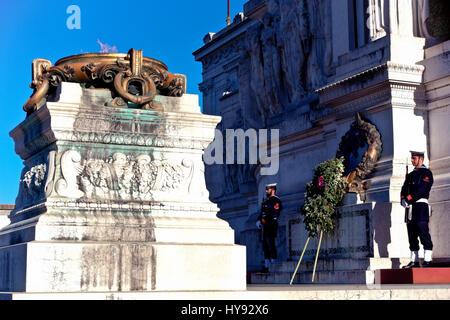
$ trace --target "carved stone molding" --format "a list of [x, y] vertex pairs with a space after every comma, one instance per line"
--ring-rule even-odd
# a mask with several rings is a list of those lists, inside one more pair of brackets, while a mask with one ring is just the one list
[[179, 137], [163, 137], [152, 134], [145, 135], [143, 134], [125, 134], [103, 133], [71, 131], [65, 131], [63, 132], [57, 132], [55, 136], [58, 140], [71, 141], [92, 142], [97, 143], [114, 144], [136, 146], [158, 147], [173, 148], [184, 148], [202, 150], [208, 146], [210, 142], [206, 140], [205, 141]]
[[221, 48], [212, 54], [208, 56], [201, 60], [205, 70], [211, 67], [222, 63], [233, 58], [238, 58], [241, 50], [244, 44], [243, 38], [239, 38], [238, 40], [234, 41], [230, 44]]
[[81, 155], [76, 151], [72, 150], [68, 150], [62, 155], [61, 160], [61, 164], [62, 178], [57, 181], [55, 187], [57, 193], [62, 196], [66, 197], [81, 198], [84, 194], [78, 187], [78, 183], [77, 178], [82, 171], [84, 167], [80, 164], [81, 160]]
[[[320, 96], [320, 103], [327, 104], [344, 99], [354, 99], [358, 91], [363, 92], [363, 90], [380, 84], [384, 82], [389, 82], [390, 85], [399, 86], [406, 90], [416, 90], [422, 81], [422, 75], [424, 71], [424, 66], [420, 65], [414, 65], [402, 64], [389, 61], [385, 63], [368, 69], [348, 77], [332, 82], [316, 90], [316, 91]], [[396, 83], [404, 83], [402, 85]]]

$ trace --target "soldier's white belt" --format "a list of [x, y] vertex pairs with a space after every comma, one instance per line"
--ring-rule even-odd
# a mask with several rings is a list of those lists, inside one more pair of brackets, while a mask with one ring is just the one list
[[432, 214], [431, 206], [429, 204], [428, 199], [422, 198], [420, 199], [419, 199], [415, 202], [418, 203], [424, 203], [428, 204], [428, 207], [429, 214], [430, 218]]
[[[406, 208], [406, 222], [412, 220], [412, 206], [410, 205], [409, 204]], [[426, 203], [428, 206], [429, 216], [433, 215], [432, 214], [431, 206], [429, 204], [428, 199], [422, 198], [418, 200], [417, 199], [416, 203]]]

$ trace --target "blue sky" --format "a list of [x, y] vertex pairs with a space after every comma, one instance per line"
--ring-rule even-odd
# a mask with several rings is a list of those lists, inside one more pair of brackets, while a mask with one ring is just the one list
[[[223, 0], [122, 1], [112, 0], [70, 0], [0, 0], [0, 60], [2, 67], [0, 82], [0, 143], [2, 147], [2, 183], [0, 183], [0, 204], [13, 204], [17, 195], [22, 167], [22, 161], [14, 151], [14, 144], [8, 133], [26, 117], [22, 107], [33, 91], [28, 87], [31, 82], [31, 61], [36, 58], [46, 58], [54, 63], [60, 58], [71, 55], [90, 52], [100, 52], [101, 48], [97, 41], [116, 47], [119, 52], [126, 53], [130, 48], [143, 49], [144, 55], [164, 62], [171, 72], [187, 74], [187, 93], [199, 94], [198, 85], [201, 81], [201, 63], [195, 62], [192, 53], [203, 45], [202, 39], [206, 33], [219, 31], [226, 25], [227, 1]], [[70, 5], [77, 5], [81, 11], [81, 29], [68, 30], [66, 22], [71, 15], [65, 12]], [[230, 0], [231, 20], [239, 12], [243, 11], [243, 5], [248, 0]]]

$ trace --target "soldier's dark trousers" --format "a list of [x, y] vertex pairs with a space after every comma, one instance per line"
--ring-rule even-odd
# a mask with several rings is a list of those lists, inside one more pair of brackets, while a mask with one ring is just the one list
[[277, 252], [275, 242], [277, 232], [277, 228], [275, 227], [270, 227], [272, 228], [265, 227], [263, 233], [263, 244], [264, 258], [267, 259], [276, 259], [277, 257]]
[[412, 221], [407, 224], [408, 235], [410, 247], [410, 251], [419, 251], [419, 238], [422, 245], [423, 245], [424, 250], [433, 250], [433, 244], [429, 232], [428, 221], [418, 221], [416, 222]]

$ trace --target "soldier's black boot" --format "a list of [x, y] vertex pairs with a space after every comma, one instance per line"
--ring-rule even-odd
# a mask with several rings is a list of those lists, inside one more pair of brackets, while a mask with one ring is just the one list
[[423, 262], [421, 267], [423, 268], [427, 268], [432, 267], [432, 262], [430, 261], [425, 261]]
[[404, 268], [413, 268], [420, 267], [420, 266], [419, 262], [413, 262], [411, 261], [408, 265], [401, 267]]
[[424, 252], [424, 262], [422, 263], [422, 267], [425, 268], [433, 267], [432, 266], [432, 250], [429, 250], [425, 249]]

